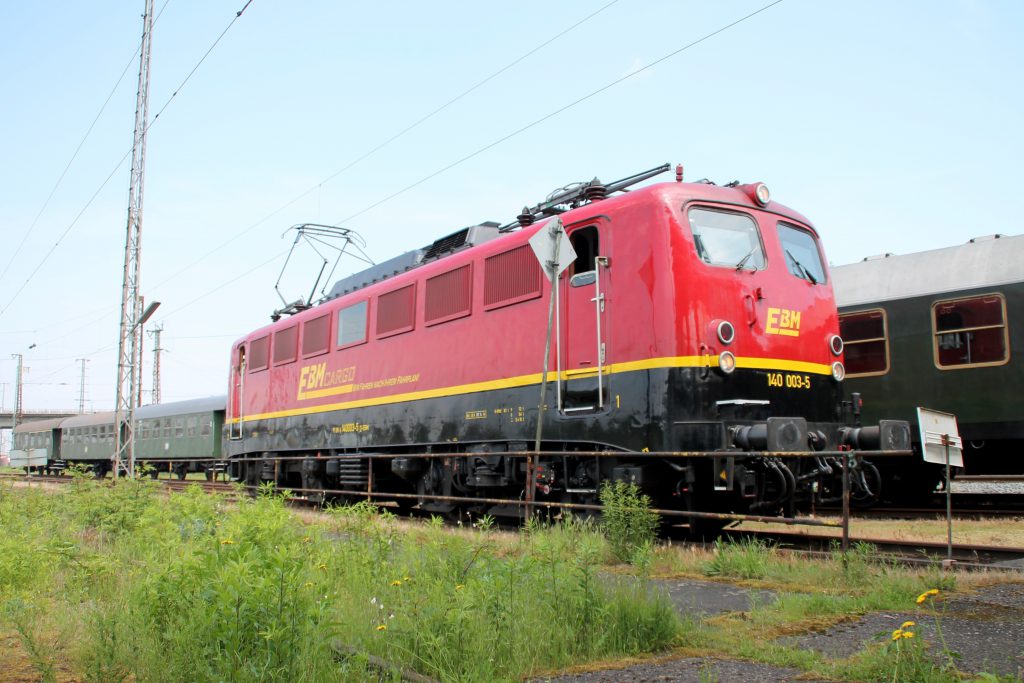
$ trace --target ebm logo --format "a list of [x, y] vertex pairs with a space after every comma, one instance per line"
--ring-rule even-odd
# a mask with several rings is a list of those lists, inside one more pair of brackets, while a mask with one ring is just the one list
[[800, 330], [801, 313], [793, 310], [781, 308], [777, 308], [769, 307], [767, 313], [767, 319], [765, 329], [766, 333], [794, 337], [799, 336]]

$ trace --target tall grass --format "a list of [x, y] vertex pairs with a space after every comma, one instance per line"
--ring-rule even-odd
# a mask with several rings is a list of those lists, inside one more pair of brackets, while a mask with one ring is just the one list
[[679, 622], [667, 600], [640, 581], [616, 582], [596, 572], [607, 545], [595, 527], [574, 520], [525, 533], [516, 548], [498, 547], [487, 523], [470, 532], [454, 533], [429, 523], [407, 532], [389, 515], [364, 504], [335, 510], [327, 523], [305, 526], [289, 511], [284, 499], [267, 491], [233, 506], [195, 489], [165, 496], [146, 481], [94, 482], [81, 479], [57, 495], [6, 487], [0, 494], [0, 630], [15, 635], [42, 679], [52, 680], [58, 671], [88, 681], [261, 681], [378, 680], [382, 674], [368, 665], [372, 658], [448, 681], [511, 680], [589, 660], [665, 649], [679, 636]]

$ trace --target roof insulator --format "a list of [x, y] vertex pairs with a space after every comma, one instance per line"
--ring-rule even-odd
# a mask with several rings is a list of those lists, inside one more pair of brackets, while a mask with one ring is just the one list
[[521, 227], [526, 227], [532, 225], [535, 221], [535, 217], [530, 211], [528, 207], [524, 207], [521, 214], [520, 213], [517, 217], [518, 222]]
[[600, 201], [606, 198], [607, 194], [607, 189], [596, 177], [585, 187], [584, 195], [587, 201], [592, 202]]

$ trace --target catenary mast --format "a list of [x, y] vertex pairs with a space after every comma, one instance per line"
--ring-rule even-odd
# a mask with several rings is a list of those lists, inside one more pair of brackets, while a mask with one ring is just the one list
[[164, 329], [162, 323], [149, 333], [153, 335], [155, 342], [153, 352], [154, 357], [153, 364], [152, 394], [151, 401], [152, 404], [161, 404], [160, 353], [164, 350], [161, 346], [161, 334]]
[[135, 407], [138, 384], [141, 380], [141, 342], [142, 304], [139, 287], [142, 215], [150, 69], [151, 42], [153, 22], [153, 0], [145, 0], [144, 24], [140, 54], [140, 64], [133, 145], [125, 248], [118, 361], [118, 377], [116, 403], [115, 451], [113, 455], [114, 476], [118, 477], [122, 470], [129, 476], [134, 476], [134, 449]]

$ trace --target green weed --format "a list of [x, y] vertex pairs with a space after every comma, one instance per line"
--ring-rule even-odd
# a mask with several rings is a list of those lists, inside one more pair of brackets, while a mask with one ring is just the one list
[[657, 531], [660, 521], [658, 515], [652, 512], [650, 496], [641, 493], [639, 487], [633, 482], [618, 481], [603, 483], [599, 495], [604, 509], [602, 515], [602, 525], [612, 553], [619, 561], [633, 563], [638, 560], [649, 563], [650, 551], [656, 539]]
[[768, 575], [770, 566], [775, 558], [776, 552], [775, 546], [755, 538], [745, 538], [738, 541], [716, 539], [711, 557], [706, 563], [703, 570], [706, 575], [720, 577], [744, 579], [762, 579]]
[[[410, 532], [401, 530], [393, 516], [366, 503], [335, 509], [324, 524], [304, 527], [271, 489], [233, 505], [195, 489], [163, 496], [145, 481], [96, 482], [81, 474], [67, 491], [50, 495], [24, 490], [5, 490], [0, 497], [0, 598], [2, 623], [19, 634], [41, 677], [49, 681], [57, 655], [82, 681], [168, 681], [388, 680], [397, 677], [368, 663], [384, 661], [395, 670], [412, 669], [445, 681], [510, 680], [588, 660], [665, 649], [679, 637], [679, 622], [667, 600], [639, 581], [614, 581], [597, 572], [608, 545], [594, 523], [569, 517], [555, 525], [539, 525], [512, 550], [499, 552], [489, 517], [478, 518], [475, 533], [452, 533], [431, 521]], [[62, 643], [54, 653], [42, 644]]]

